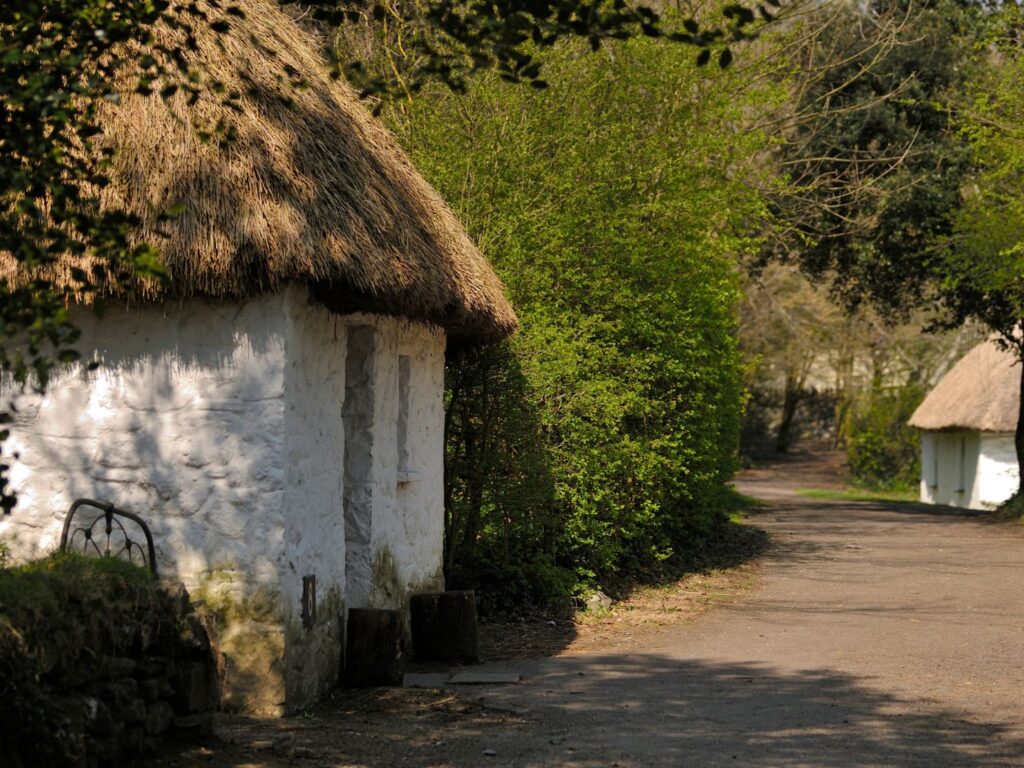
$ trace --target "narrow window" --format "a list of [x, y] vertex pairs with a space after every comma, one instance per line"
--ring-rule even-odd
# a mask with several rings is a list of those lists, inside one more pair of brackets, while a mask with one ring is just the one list
[[410, 480], [413, 473], [410, 464], [408, 437], [408, 423], [409, 419], [411, 362], [410, 357], [405, 355], [400, 355], [398, 370], [398, 393], [399, 394], [397, 428], [398, 466], [398, 482], [405, 482]]

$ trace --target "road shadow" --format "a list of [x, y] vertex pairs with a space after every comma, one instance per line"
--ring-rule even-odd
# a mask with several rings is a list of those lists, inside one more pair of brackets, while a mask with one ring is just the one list
[[586, 717], [587, 749], [594, 754], [621, 752], [623, 758], [637, 758], [641, 764], [707, 765], [726, 764], [788, 766], [823, 765], [856, 768], [869, 766], [1024, 765], [1024, 742], [1020, 731], [1012, 732], [1006, 723], [978, 721], [974, 715], [876, 690], [862, 680], [826, 669], [784, 672], [759, 664], [716, 664], [641, 654], [625, 658], [614, 656], [574, 658], [558, 664], [558, 671], [537, 682], [565, 715]]
[[[232, 743], [213, 742], [204, 765], [271, 768], [290, 764], [288, 755], [300, 754], [312, 765], [388, 766], [392, 765], [617, 766], [745, 766], [867, 768], [1018, 766], [1024, 764], [1024, 739], [1020, 730], [995, 720], [979, 720], [974, 714], [877, 690], [867, 681], [826, 669], [783, 671], [759, 664], [720, 664], [648, 654], [560, 658], [539, 663], [526, 683], [507, 687], [464, 687], [456, 691], [369, 690], [355, 705], [351, 696], [319, 706], [301, 719], [267, 720], [236, 718], [228, 725]], [[285, 735], [276, 754], [265, 745]], [[168, 760], [159, 765], [185, 765]]]

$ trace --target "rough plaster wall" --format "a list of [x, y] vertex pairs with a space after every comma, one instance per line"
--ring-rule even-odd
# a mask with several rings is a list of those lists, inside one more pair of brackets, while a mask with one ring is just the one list
[[983, 509], [996, 507], [1008, 499], [1017, 491], [1019, 481], [1018, 466], [1013, 434], [1007, 433], [1003, 434], [987, 433], [982, 435], [978, 467], [978, 479], [973, 508]]
[[[381, 318], [378, 327], [376, 366], [376, 416], [374, 421], [373, 580], [370, 602], [373, 607], [405, 609], [412, 592], [442, 589], [443, 509], [443, 388], [445, 335], [440, 329], [393, 318]], [[408, 469], [400, 474], [398, 465], [399, 405], [399, 356], [407, 356], [409, 364], [409, 398], [405, 428]]]
[[63, 516], [73, 498], [88, 496], [107, 500], [143, 516], [153, 531], [161, 574], [176, 577], [193, 586], [209, 578], [228, 590], [241, 594], [257, 587], [276, 588], [283, 530], [281, 512], [285, 483], [281, 459], [284, 448], [284, 375], [283, 298], [276, 295], [240, 305], [191, 301], [183, 304], [130, 309], [111, 307], [100, 320], [87, 310], [76, 310], [74, 319], [83, 331], [81, 345], [101, 366], [90, 374], [81, 365], [56, 377], [46, 397], [20, 396], [19, 418], [11, 447], [22, 455], [11, 475], [21, 498], [16, 512], [0, 524], [0, 534], [20, 560], [40, 556], [57, 548]]
[[[341, 410], [345, 399], [347, 330], [344, 320], [310, 301], [305, 289], [291, 288], [286, 295], [287, 332], [285, 382], [285, 447], [284, 542], [280, 587], [285, 632], [286, 708], [292, 710], [308, 705], [328, 691], [339, 678], [343, 637], [346, 547], [342, 499], [344, 493], [342, 463], [345, 450], [345, 433]], [[316, 577], [317, 612], [314, 626], [303, 626], [301, 613], [302, 577]]]
[[934, 432], [921, 430], [920, 435], [921, 455], [921, 467], [920, 498], [923, 503], [936, 503], [935, 494], [937, 483], [936, 450], [936, 436]]
[[344, 455], [344, 488], [343, 501], [345, 525], [346, 558], [345, 567], [345, 595], [348, 607], [366, 607], [369, 599], [372, 559], [371, 546], [373, 519], [373, 432], [375, 412], [376, 366], [375, 356], [377, 332], [374, 324], [348, 326], [345, 369], [346, 373], [343, 413], [346, 448]]

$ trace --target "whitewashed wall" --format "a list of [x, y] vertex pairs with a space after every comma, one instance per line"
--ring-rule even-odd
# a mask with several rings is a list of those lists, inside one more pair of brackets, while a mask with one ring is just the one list
[[980, 509], [997, 507], [1011, 497], [1018, 490], [1019, 472], [1013, 433], [984, 433], [981, 438], [981, 445], [978, 464], [978, 481], [971, 507]]
[[240, 306], [194, 302], [172, 307], [110, 308], [101, 320], [88, 311], [77, 311], [74, 318], [83, 331], [82, 346], [101, 366], [91, 374], [79, 366], [54, 378], [46, 397], [22, 396], [12, 446], [21, 455], [11, 474], [20, 500], [15, 512], [0, 524], [0, 534], [20, 559], [41, 556], [57, 548], [64, 513], [74, 498], [87, 496], [108, 500], [143, 516], [153, 530], [161, 572], [196, 587], [199, 575], [245, 563], [247, 582], [276, 587], [282, 544], [282, 502], [285, 484], [283, 463], [285, 338], [282, 325], [283, 297], [277, 295]]
[[[143, 515], [153, 530], [161, 574], [182, 580], [197, 593], [231, 600], [236, 618], [222, 645], [245, 666], [268, 669], [279, 685], [239, 697], [238, 706], [267, 713], [304, 705], [324, 692], [337, 678], [346, 604], [345, 459], [344, 399], [349, 328], [372, 329], [373, 353], [366, 366], [371, 406], [367, 437], [349, 448], [370, 454], [369, 477], [363, 478], [368, 506], [367, 590], [355, 604], [404, 609], [412, 591], [442, 588], [443, 494], [443, 331], [418, 323], [370, 314], [333, 315], [311, 301], [305, 289], [297, 289], [242, 304], [191, 301], [178, 305], [110, 308], [101, 320], [81, 309], [74, 318], [83, 330], [82, 345], [101, 365], [92, 373], [80, 366], [57, 377], [47, 397], [21, 396], [13, 446], [22, 456], [12, 475], [21, 500], [15, 513], [0, 523], [0, 536], [20, 561], [43, 555], [57, 548], [64, 513], [74, 498], [90, 495]], [[316, 627], [304, 629], [300, 623], [302, 576], [316, 575], [319, 607]], [[407, 357], [408, 401], [403, 410], [398, 399], [401, 355]], [[399, 410], [405, 411], [405, 470], [399, 473]]]
[[1016, 491], [1017, 481], [1016, 458], [1012, 435], [988, 433], [966, 430], [938, 432], [921, 431], [921, 500], [928, 503], [965, 507], [973, 509], [992, 509], [1007, 499]]
[[[438, 331], [402, 320], [390, 319], [379, 325], [376, 375], [377, 389], [374, 446], [373, 534], [372, 543], [374, 576], [368, 602], [371, 607], [405, 609], [411, 592], [443, 589], [443, 577], [441, 573], [443, 538], [443, 406], [444, 338]], [[410, 370], [406, 447], [407, 467], [399, 468], [399, 366], [401, 357], [407, 357]]]

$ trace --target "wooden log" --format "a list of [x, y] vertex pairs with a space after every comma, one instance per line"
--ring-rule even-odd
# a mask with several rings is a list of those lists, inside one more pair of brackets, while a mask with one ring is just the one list
[[419, 659], [426, 661], [461, 662], [476, 662], [479, 657], [479, 648], [475, 594], [472, 590], [413, 594], [410, 604], [411, 631], [414, 654]]
[[353, 608], [348, 611], [344, 681], [347, 687], [366, 687], [400, 685], [402, 681], [403, 666], [402, 649], [402, 620], [400, 611], [363, 608]]

